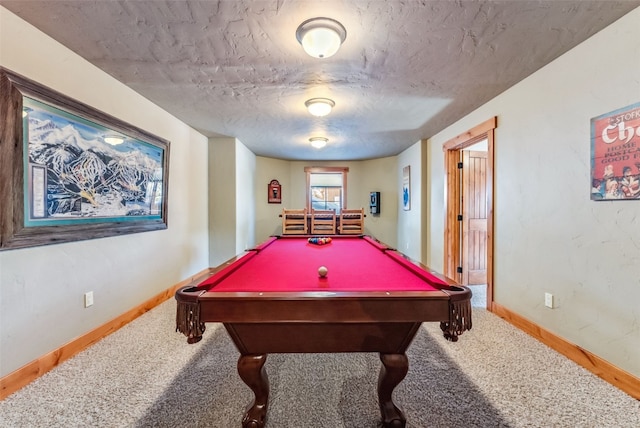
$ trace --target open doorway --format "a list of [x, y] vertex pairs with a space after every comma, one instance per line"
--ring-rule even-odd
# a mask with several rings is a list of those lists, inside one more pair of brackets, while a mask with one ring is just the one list
[[486, 306], [490, 311], [493, 300], [493, 170], [494, 132], [498, 119], [494, 117], [445, 143], [443, 147], [445, 159], [446, 188], [444, 266], [445, 274], [464, 285], [482, 285], [486, 287]]

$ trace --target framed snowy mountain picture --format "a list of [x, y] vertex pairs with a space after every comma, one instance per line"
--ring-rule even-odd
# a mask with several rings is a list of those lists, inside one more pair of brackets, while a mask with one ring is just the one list
[[169, 142], [36, 83], [11, 71], [0, 68], [0, 111], [1, 115], [0, 180], [0, 250], [51, 244], [163, 229], [167, 229]]

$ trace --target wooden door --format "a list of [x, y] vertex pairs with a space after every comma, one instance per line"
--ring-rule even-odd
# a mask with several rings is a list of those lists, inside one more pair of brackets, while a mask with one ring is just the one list
[[462, 270], [462, 284], [467, 285], [487, 284], [487, 152], [463, 150], [462, 175]]
[[464, 188], [461, 184], [462, 178], [458, 168], [462, 161], [460, 152], [486, 139], [487, 154], [485, 179], [486, 199], [486, 300], [486, 308], [493, 312], [493, 288], [494, 284], [493, 271], [493, 244], [494, 226], [493, 222], [494, 150], [495, 130], [497, 126], [497, 117], [493, 117], [463, 133], [443, 143], [445, 176], [445, 196], [446, 200], [444, 224], [444, 271], [445, 275], [462, 283], [462, 236], [463, 222], [459, 218], [463, 211], [461, 194]]

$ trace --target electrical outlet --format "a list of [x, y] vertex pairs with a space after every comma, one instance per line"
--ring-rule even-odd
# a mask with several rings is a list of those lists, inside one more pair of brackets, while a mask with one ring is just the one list
[[92, 290], [91, 292], [89, 292], [85, 293], [84, 298], [85, 309], [93, 305], [94, 303], [94, 298]]
[[545, 293], [545, 306], [549, 308], [554, 308], [554, 298], [553, 294], [549, 293]]

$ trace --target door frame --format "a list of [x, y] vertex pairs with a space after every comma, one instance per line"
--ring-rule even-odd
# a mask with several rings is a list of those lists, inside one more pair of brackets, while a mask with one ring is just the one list
[[497, 116], [490, 119], [476, 126], [470, 130], [447, 141], [443, 145], [445, 168], [445, 209], [444, 242], [444, 274], [449, 277], [460, 281], [461, 275], [456, 268], [461, 265], [461, 241], [462, 235], [460, 230], [458, 216], [462, 212], [461, 200], [464, 195], [458, 167], [460, 160], [460, 153], [463, 149], [487, 138], [487, 174], [486, 178], [487, 192], [487, 297], [486, 308], [492, 311], [494, 282], [493, 273], [493, 210], [494, 166], [494, 136], [497, 125]]

